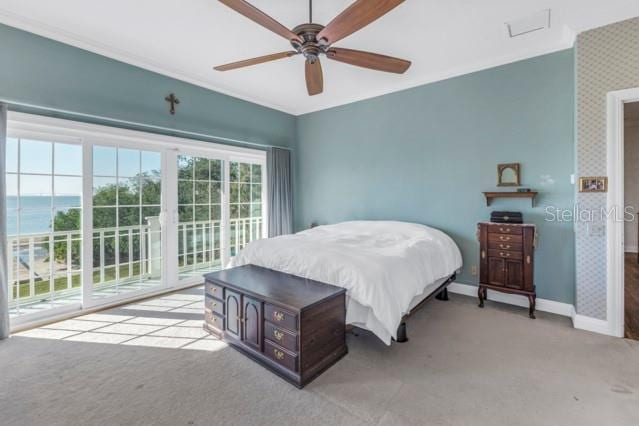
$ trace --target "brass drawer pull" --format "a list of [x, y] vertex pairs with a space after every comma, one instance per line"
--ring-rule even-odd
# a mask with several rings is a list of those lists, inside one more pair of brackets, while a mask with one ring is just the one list
[[281, 341], [283, 339], [284, 335], [285, 334], [280, 331], [276, 330], [274, 330], [274, 337], [279, 341]]
[[273, 314], [274, 319], [277, 321], [282, 321], [284, 318], [284, 314], [282, 312], [274, 311]]
[[527, 264], [530, 264], [531, 262], [531, 257], [528, 255], [526, 259], [527, 260]]
[[500, 228], [500, 232], [507, 233], [511, 232], [510, 231], [510, 228], [505, 228], [505, 229], [500, 227], [499, 230]]
[[506, 250], [510, 249], [511, 247], [511, 245], [507, 244], [506, 245], [502, 244], [500, 244], [500, 248]]
[[500, 252], [500, 256], [503, 257], [510, 257], [510, 253], [508, 253]]
[[273, 352], [275, 356], [278, 360], [282, 360], [284, 358], [284, 354], [283, 352], [276, 349], [274, 349]]
[[498, 238], [502, 241], [510, 241], [511, 237], [501, 236]]

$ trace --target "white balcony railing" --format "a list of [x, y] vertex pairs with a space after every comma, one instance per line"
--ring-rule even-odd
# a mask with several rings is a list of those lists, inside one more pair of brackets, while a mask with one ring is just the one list
[[[9, 251], [9, 301], [12, 308], [21, 305], [54, 298], [61, 298], [81, 292], [81, 265], [82, 235], [80, 231], [59, 231], [8, 237]], [[92, 233], [94, 251], [93, 258], [83, 262], [92, 262], [93, 286], [103, 288], [125, 282], [157, 278], [161, 277], [162, 261], [162, 232], [158, 217], [149, 217], [146, 225], [95, 229]], [[178, 258], [179, 272], [196, 272], [201, 269], [221, 266], [222, 221], [198, 221], [178, 224]], [[230, 219], [230, 252], [232, 256], [251, 240], [262, 237], [262, 218]]]

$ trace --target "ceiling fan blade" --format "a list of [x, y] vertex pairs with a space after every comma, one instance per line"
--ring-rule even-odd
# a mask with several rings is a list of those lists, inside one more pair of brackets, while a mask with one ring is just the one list
[[307, 89], [310, 96], [314, 96], [323, 92], [323, 76], [321, 64], [319, 58], [312, 64], [308, 59], [305, 63], [305, 72]]
[[214, 69], [218, 71], [227, 71], [249, 66], [263, 63], [293, 56], [299, 53], [295, 51], [287, 51], [289, 52], [284, 52], [273, 54], [263, 56], [231, 63], [215, 67]]
[[301, 45], [302, 41], [299, 36], [263, 12], [253, 6], [249, 3], [243, 0], [219, 0], [219, 1], [232, 9], [257, 23], [262, 26], [276, 33], [290, 41], [296, 39]]
[[326, 52], [327, 58], [349, 64], [370, 69], [400, 74], [404, 74], [411, 65], [410, 61], [405, 60], [384, 55], [355, 50], [340, 48], [331, 48]]
[[371, 23], [401, 4], [405, 0], [357, 0], [329, 23], [317, 36], [317, 40], [327, 45], [330, 45], [357, 31]]

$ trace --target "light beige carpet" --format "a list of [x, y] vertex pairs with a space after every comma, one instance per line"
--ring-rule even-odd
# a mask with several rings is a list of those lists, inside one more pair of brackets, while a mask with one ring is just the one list
[[370, 424], [393, 425], [411, 424], [446, 425], [639, 425], [639, 344], [633, 341], [610, 338], [572, 329], [569, 319], [538, 312], [538, 320], [529, 320], [525, 309], [490, 303], [481, 311], [473, 299], [452, 294], [450, 302], [433, 301], [409, 321], [409, 343], [386, 346], [365, 331], [348, 337], [350, 354], [301, 392], [230, 348], [199, 333], [201, 289], [192, 290], [33, 331], [0, 342], [0, 425], [263, 425]]

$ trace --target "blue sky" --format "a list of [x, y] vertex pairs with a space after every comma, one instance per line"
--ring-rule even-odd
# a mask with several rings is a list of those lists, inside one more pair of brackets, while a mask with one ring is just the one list
[[[24, 139], [20, 140], [9, 138], [7, 142], [6, 164], [7, 178], [7, 196], [18, 196], [18, 177], [15, 173], [20, 172], [20, 192], [22, 196], [82, 196], [82, 145], [55, 143]], [[130, 178], [138, 175], [142, 172], [148, 172], [161, 169], [161, 157], [160, 153], [110, 147], [95, 146], [93, 154], [94, 176]]]

